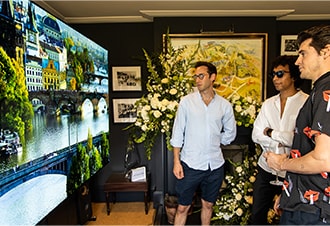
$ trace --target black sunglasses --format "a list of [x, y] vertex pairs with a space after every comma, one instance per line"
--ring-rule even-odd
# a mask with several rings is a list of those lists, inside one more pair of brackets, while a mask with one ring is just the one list
[[275, 76], [275, 74], [278, 78], [282, 78], [283, 77], [285, 73], [289, 73], [289, 71], [280, 70], [276, 72], [274, 71], [272, 71], [269, 76], [273, 79]]

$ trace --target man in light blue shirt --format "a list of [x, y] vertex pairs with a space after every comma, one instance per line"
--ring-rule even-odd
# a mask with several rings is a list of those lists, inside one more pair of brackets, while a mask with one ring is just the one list
[[198, 91], [187, 95], [180, 102], [174, 123], [171, 141], [173, 148], [174, 160], [173, 173], [177, 179], [176, 190], [178, 197], [178, 206], [175, 218], [174, 225], [185, 225], [189, 209], [196, 189], [200, 186], [202, 207], [201, 214], [201, 221], [202, 225], [209, 225], [212, 214], [214, 204], [217, 198], [224, 176], [224, 165], [225, 161], [219, 144], [228, 145], [236, 138], [236, 122], [234, 116], [232, 105], [224, 98], [216, 94], [213, 88], [213, 84], [216, 78], [217, 72], [216, 67], [212, 64], [208, 62], [197, 62], [195, 66], [195, 73], [194, 77]]

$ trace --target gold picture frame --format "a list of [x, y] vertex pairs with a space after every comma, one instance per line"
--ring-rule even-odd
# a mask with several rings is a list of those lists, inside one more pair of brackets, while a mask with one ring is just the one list
[[265, 85], [267, 81], [266, 71], [268, 47], [268, 33], [220, 33], [183, 34], [163, 34], [163, 46], [167, 46], [166, 40], [167, 35], [174, 49], [184, 48], [184, 51], [187, 51], [187, 56], [197, 50], [194, 61], [209, 61], [216, 65], [218, 73], [215, 83], [215, 89], [218, 94], [226, 98], [228, 98], [235, 93], [245, 97], [249, 96], [255, 98], [262, 102], [266, 95]]

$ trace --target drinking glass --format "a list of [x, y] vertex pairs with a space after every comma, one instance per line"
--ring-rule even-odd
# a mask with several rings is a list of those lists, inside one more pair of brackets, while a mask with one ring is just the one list
[[[279, 180], [278, 173], [276, 170], [276, 179], [272, 181], [270, 181], [270, 184], [278, 186], [282, 186], [283, 184], [283, 182]], [[274, 151], [275, 154], [284, 154], [285, 152], [284, 146], [281, 146], [277, 145]]]

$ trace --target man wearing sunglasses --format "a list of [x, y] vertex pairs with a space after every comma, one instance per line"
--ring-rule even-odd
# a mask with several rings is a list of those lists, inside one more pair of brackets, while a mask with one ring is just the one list
[[289, 158], [283, 155], [277, 155], [268, 151], [264, 156], [267, 160], [268, 165], [275, 170], [286, 170], [285, 186], [280, 198], [275, 203], [274, 207], [276, 212], [282, 212], [280, 224], [293, 225], [313, 225], [330, 224], [330, 115], [330, 25], [320, 25], [308, 29], [299, 33], [297, 38], [299, 56], [296, 62], [301, 73], [301, 78], [311, 79], [313, 84], [313, 88], [308, 99], [302, 108], [297, 118], [295, 132], [292, 147]]
[[[276, 95], [265, 100], [255, 121], [252, 133], [252, 138], [254, 142], [260, 145], [264, 153], [268, 150], [276, 150], [276, 146], [280, 146], [280, 148], [288, 154], [291, 147], [294, 134], [295, 121], [300, 109], [307, 99], [308, 95], [298, 89], [301, 83], [299, 68], [295, 64], [296, 56], [288, 56], [284, 55], [276, 58], [272, 63], [270, 77], [276, 89], [279, 93]], [[275, 180], [275, 174], [277, 173], [268, 166], [264, 157], [260, 155], [258, 162], [258, 172], [255, 183], [254, 181], [252, 215], [252, 225], [268, 225], [267, 216], [269, 209], [273, 207], [273, 200], [275, 195], [279, 195], [282, 189], [281, 185], [274, 185], [269, 183]], [[282, 182], [285, 176], [285, 171], [277, 172], [280, 179]]]
[[194, 77], [198, 91], [187, 95], [181, 99], [174, 123], [171, 144], [173, 147], [174, 160], [173, 165], [173, 172], [176, 178], [176, 191], [178, 198], [178, 206], [174, 222], [174, 225], [184, 225], [192, 202], [193, 196], [198, 187], [201, 191], [201, 201], [202, 205], [201, 214], [201, 221], [202, 225], [209, 225], [213, 210], [213, 206], [218, 196], [219, 192], [224, 176], [224, 165], [225, 161], [219, 144], [228, 145], [236, 138], [236, 123], [232, 106], [226, 99], [216, 94], [213, 88], [213, 84], [216, 78], [217, 72], [216, 67], [212, 64], [208, 62], [197, 62], [195, 65], [195, 73]]

